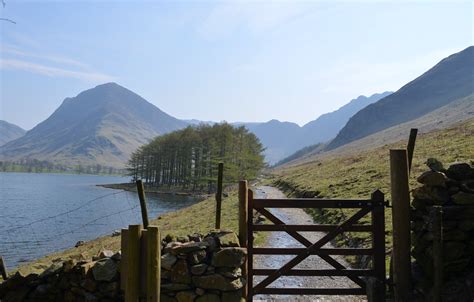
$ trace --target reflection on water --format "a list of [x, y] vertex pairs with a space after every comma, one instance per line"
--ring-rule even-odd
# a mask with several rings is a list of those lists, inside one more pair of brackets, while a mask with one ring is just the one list
[[[3, 256], [10, 269], [20, 264], [62, 249], [74, 247], [77, 242], [90, 240], [102, 235], [107, 235], [130, 224], [141, 223], [139, 203], [136, 193], [114, 190], [95, 186], [99, 184], [127, 182], [129, 178], [110, 176], [74, 175], [56, 174], [11, 173], [0, 173], [0, 256]], [[187, 196], [159, 195], [147, 195], [149, 217], [154, 218], [164, 213], [170, 212], [190, 205], [196, 202], [195, 198]]]

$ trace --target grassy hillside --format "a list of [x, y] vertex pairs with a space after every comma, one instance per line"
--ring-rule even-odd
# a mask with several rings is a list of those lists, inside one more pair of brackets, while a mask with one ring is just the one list
[[[405, 148], [408, 137], [404, 140], [371, 150], [352, 154], [319, 156], [310, 161], [290, 166], [283, 166], [273, 172], [274, 180], [280, 187], [285, 189], [290, 196], [299, 196], [312, 197], [316, 195], [320, 197], [338, 198], [368, 198], [373, 190], [380, 189], [386, 194], [386, 198], [390, 199], [389, 164], [389, 149], [396, 148]], [[414, 154], [413, 165], [410, 181], [411, 189], [417, 186], [416, 177], [427, 169], [424, 163], [428, 157], [435, 157], [447, 164], [457, 161], [474, 161], [474, 118], [470, 120], [443, 130], [436, 130], [430, 133], [422, 134], [418, 137]], [[350, 215], [351, 211], [331, 210], [320, 212], [312, 211], [311, 213], [317, 220], [328, 223], [337, 222], [345, 216]], [[357, 233], [340, 239], [337, 243], [342, 244], [355, 241], [366, 243], [368, 239], [367, 234]], [[388, 233], [387, 244], [391, 247], [391, 216], [390, 209], [386, 209], [386, 220]]]

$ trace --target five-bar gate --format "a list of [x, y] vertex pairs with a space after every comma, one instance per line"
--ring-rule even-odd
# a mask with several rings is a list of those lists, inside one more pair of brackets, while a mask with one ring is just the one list
[[[364, 200], [310, 199], [253, 199], [253, 191], [248, 189], [248, 301], [252, 301], [253, 296], [258, 294], [315, 295], [365, 295], [369, 293], [373, 301], [385, 301], [385, 283], [386, 274], [385, 265], [384, 194], [378, 190], [373, 193], [370, 199]], [[354, 215], [338, 225], [288, 225], [272, 214], [267, 208], [330, 208], [353, 209], [357, 210]], [[352, 288], [281, 288], [267, 287], [281, 276], [345, 276], [359, 286]], [[303, 248], [276, 248], [254, 247], [253, 233], [258, 231], [282, 231], [287, 233], [304, 246]], [[372, 232], [372, 248], [323, 248], [324, 245], [344, 232]], [[295, 255], [294, 258], [278, 269], [253, 269], [253, 255]], [[333, 255], [368, 255], [372, 257], [372, 267], [365, 269], [353, 269], [347, 268], [331, 256]], [[293, 268], [311, 255], [317, 255], [335, 269], [325, 269], [303, 270]], [[316, 242], [311, 242], [299, 233], [309, 231], [326, 232], [324, 236]], [[253, 224], [253, 211], [256, 210], [274, 224]], [[371, 215], [371, 225], [357, 224], [360, 219], [370, 213]], [[259, 283], [254, 285], [253, 275], [267, 276]]]

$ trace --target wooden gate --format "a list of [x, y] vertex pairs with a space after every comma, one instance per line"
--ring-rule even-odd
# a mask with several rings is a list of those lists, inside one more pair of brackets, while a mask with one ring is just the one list
[[[312, 199], [253, 199], [253, 191], [248, 189], [248, 301], [252, 301], [253, 296], [258, 294], [313, 295], [365, 295], [370, 293], [370, 297], [375, 301], [385, 301], [386, 272], [385, 265], [384, 197], [383, 193], [377, 190], [372, 194], [370, 199], [362, 200]], [[267, 208], [327, 208], [358, 209], [354, 215], [338, 225], [288, 225], [272, 214]], [[355, 288], [281, 288], [267, 287], [281, 276], [345, 276], [359, 286]], [[253, 233], [258, 231], [282, 231], [287, 233], [304, 246], [303, 248], [276, 248], [254, 247]], [[333, 240], [336, 236], [348, 232], [372, 232], [372, 248], [322, 248], [325, 244]], [[253, 255], [297, 255], [279, 269], [253, 269]], [[333, 255], [369, 255], [372, 259], [372, 266], [367, 269], [355, 269], [347, 268], [331, 256]], [[335, 269], [318, 269], [310, 270], [292, 269], [310, 255], [317, 255]], [[326, 233], [321, 239], [313, 243], [297, 232], [307, 232], [309, 231]], [[254, 209], [274, 224], [253, 224], [253, 218]], [[371, 215], [371, 225], [357, 224], [360, 219], [370, 213]], [[259, 283], [254, 285], [253, 275], [268, 276]]]

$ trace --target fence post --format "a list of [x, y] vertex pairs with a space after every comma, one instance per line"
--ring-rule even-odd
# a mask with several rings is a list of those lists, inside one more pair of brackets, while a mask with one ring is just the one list
[[3, 280], [7, 280], [8, 276], [7, 269], [3, 259], [4, 258], [0, 256], [0, 273], [3, 279]]
[[120, 264], [121, 268], [120, 270], [121, 284], [121, 289], [125, 291], [126, 289], [127, 280], [128, 272], [128, 235], [129, 237], [128, 229], [122, 229], [121, 232], [121, 260]]
[[[247, 205], [248, 207], [248, 184], [246, 180], [241, 180], [239, 183], [239, 236], [240, 246], [246, 248], [248, 247], [247, 240], [247, 224], [248, 218], [247, 214], [248, 210]], [[246, 260], [242, 267], [242, 272], [243, 276], [247, 277], [248, 271], [248, 260]], [[247, 297], [248, 288], [246, 284], [243, 289], [243, 294], [244, 298], [248, 298]]]
[[393, 246], [393, 269], [394, 287], [395, 301], [409, 301], [411, 278], [411, 260], [410, 251], [411, 247], [410, 232], [410, 200], [408, 172], [408, 158], [406, 149], [390, 149], [390, 156], [391, 191], [392, 203]]
[[138, 195], [139, 197], [141, 210], [143, 223], [144, 228], [147, 228], [149, 224], [147, 209], [146, 203], [145, 192], [143, 183], [141, 179], [140, 179], [136, 181]]
[[[247, 257], [247, 301], [253, 301], [253, 272], [252, 274], [253, 266], [253, 231], [249, 232], [247, 228], [246, 232], [247, 236], [247, 242], [248, 246]], [[247, 191], [248, 196], [246, 197], [247, 201], [247, 226], [253, 223], [253, 191], [249, 189]]]
[[222, 196], [223, 176], [224, 164], [219, 162], [218, 167], [218, 173], [217, 190], [215, 198], [216, 198], [216, 212], [215, 229], [220, 229], [221, 227], [221, 210]]
[[408, 157], [408, 168], [410, 172], [411, 170], [413, 157], [416, 139], [418, 131], [418, 129], [417, 128], [413, 128], [410, 130], [410, 134], [408, 143], [407, 147]]
[[147, 234], [148, 238], [147, 242], [148, 246], [147, 255], [147, 266], [148, 270], [147, 283], [147, 302], [159, 302], [160, 298], [161, 274], [161, 237], [159, 229], [157, 226], [150, 226], [147, 230]]
[[373, 301], [385, 301], [386, 270], [385, 263], [385, 228], [384, 205], [384, 194], [379, 190], [372, 192], [371, 199], [374, 205], [371, 215], [373, 228], [372, 245], [374, 250], [373, 265], [375, 272], [376, 279], [373, 283]]
[[147, 293], [147, 282], [148, 272], [147, 261], [148, 239], [147, 232], [148, 234], [148, 229], [144, 229], [141, 231], [140, 244], [139, 269], [140, 291], [140, 298], [146, 297]]
[[442, 213], [442, 206], [433, 206], [430, 214], [431, 218], [431, 222], [433, 237], [433, 268], [434, 274], [433, 279], [432, 302], [440, 302], [443, 283], [443, 236]]
[[125, 295], [125, 302], [138, 302], [139, 298], [140, 290], [140, 245], [141, 245], [140, 241], [142, 229], [142, 225], [129, 225], [128, 236], [127, 263], [128, 264], [127, 271], [126, 282], [127, 280]]

